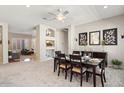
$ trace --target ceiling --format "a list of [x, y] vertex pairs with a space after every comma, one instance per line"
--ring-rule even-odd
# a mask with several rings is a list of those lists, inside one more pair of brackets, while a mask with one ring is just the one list
[[[118, 5], [112, 6], [112, 5], [105, 9], [103, 7], [105, 6], [101, 5], [94, 5], [96, 6], [90, 5], [63, 5], [59, 6], [55, 5], [40, 5], [42, 6], [36, 5], [32, 5], [28, 8], [24, 5], [9, 5], [5, 6], [0, 6], [0, 22], [7, 23], [9, 24], [9, 31], [12, 32], [27, 33], [31, 33], [34, 27], [39, 24], [44, 24], [52, 26], [57, 28], [61, 28], [67, 26], [71, 24], [75, 25], [89, 23], [87, 22], [92, 22], [98, 20], [110, 17], [122, 14], [124, 14], [124, 6], [120, 5]], [[69, 12], [69, 14], [67, 15], [64, 23], [56, 20], [52, 21], [48, 21], [41, 19], [44, 17], [49, 17], [48, 12], [54, 12], [54, 11], [59, 8], [62, 8], [64, 10], [68, 10]]]

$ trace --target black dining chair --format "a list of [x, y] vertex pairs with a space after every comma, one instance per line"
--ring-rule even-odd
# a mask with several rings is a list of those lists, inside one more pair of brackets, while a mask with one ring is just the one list
[[60, 74], [60, 70], [61, 68], [64, 72], [65, 70], [65, 79], [67, 79], [67, 72], [71, 67], [70, 63], [66, 60], [66, 55], [64, 54], [59, 54], [59, 61], [58, 65], [59, 63], [58, 72], [58, 77]]
[[58, 58], [59, 54], [61, 54], [61, 51], [55, 51], [54, 64], [54, 72], [57, 70], [58, 64], [59, 59]]
[[[104, 59], [103, 61], [100, 65], [100, 68], [99, 65], [96, 69], [96, 74], [94, 74], [101, 77], [102, 88], [103, 86], [104, 88], [104, 82], [106, 82], [105, 71], [105, 64]], [[93, 74], [93, 69], [92, 68], [88, 68], [87, 71], [87, 80], [88, 82], [89, 74]]]
[[55, 57], [58, 57], [59, 54], [61, 54], [61, 51], [55, 51]]
[[80, 55], [80, 51], [73, 51], [73, 53], [71, 54], [76, 55]]
[[80, 55], [70, 55], [71, 71], [70, 82], [72, 81], [73, 74], [76, 73], [74, 74], [79, 74], [80, 76], [80, 86], [82, 86], [82, 81], [84, 73], [85, 75], [86, 69], [82, 64], [82, 59]]

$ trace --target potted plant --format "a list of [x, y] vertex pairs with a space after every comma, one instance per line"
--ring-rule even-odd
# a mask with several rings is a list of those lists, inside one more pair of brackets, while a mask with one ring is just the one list
[[122, 63], [122, 61], [117, 60], [119, 59], [114, 59], [110, 62], [112, 62], [114, 68], [120, 68], [120, 67]]

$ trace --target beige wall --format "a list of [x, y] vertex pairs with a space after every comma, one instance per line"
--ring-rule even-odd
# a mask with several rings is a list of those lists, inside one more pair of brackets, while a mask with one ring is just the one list
[[[118, 30], [118, 45], [111, 45], [105, 46], [105, 51], [108, 52], [108, 57], [109, 63], [111, 63], [110, 61], [113, 59], [117, 58], [118, 59], [122, 61], [123, 61], [123, 65], [124, 63], [124, 48], [123, 50], [124, 46], [124, 39], [121, 38], [121, 34], [124, 33], [124, 15], [119, 15], [121, 16], [118, 16], [102, 20], [101, 20], [94, 22], [86, 24], [81, 24], [83, 25], [76, 26], [75, 33], [76, 34], [74, 34], [77, 39], [79, 34], [79, 33], [84, 32], [90, 32], [94, 31], [101, 30], [101, 41], [102, 39], [102, 30], [104, 29], [117, 28]], [[87, 50], [100, 51], [102, 51], [102, 46], [100, 45], [94, 45], [90, 46], [92, 45], [89, 46], [88, 44], [87, 49]], [[84, 50], [84, 47], [83, 46], [79, 46], [79, 42], [80, 41], [76, 42], [75, 47], [76, 50]]]
[[[69, 25], [68, 28], [68, 53], [71, 54], [75, 49], [75, 26], [73, 25]], [[77, 50], [77, 49], [76, 48], [76, 50]]]
[[66, 31], [57, 30], [56, 32], [56, 36], [57, 40], [56, 38], [56, 46], [57, 44], [56, 48], [57, 46], [57, 50], [63, 51], [62, 52], [67, 54], [68, 52], [68, 32], [67, 31], [65, 32]]
[[4, 64], [8, 63], [8, 24], [4, 23], [0, 23], [0, 25], [2, 28], [2, 62], [0, 62], [0, 63]]
[[30, 39], [29, 40], [29, 49], [33, 48], [32, 47], [32, 35], [21, 34], [13, 33], [9, 32], [9, 36], [8, 34], [9, 38], [8, 36], [10, 42], [9, 46], [9, 50], [12, 50], [12, 39], [15, 38]]
[[40, 55], [41, 57], [40, 52], [40, 26], [36, 26], [36, 32], [35, 30], [36, 34], [36, 38], [34, 39], [36, 39], [35, 44], [36, 46], [34, 50], [35, 50], [35, 58], [38, 60], [40, 60]]
[[[3, 49], [2, 44], [0, 44], [0, 64], [2, 61], [3, 55], [3, 51], [2, 53], [3, 50], [2, 47]], [[0, 40], [2, 40], [2, 26], [0, 26]]]
[[64, 34], [65, 47], [65, 53], [68, 54], [68, 31], [65, 31]]

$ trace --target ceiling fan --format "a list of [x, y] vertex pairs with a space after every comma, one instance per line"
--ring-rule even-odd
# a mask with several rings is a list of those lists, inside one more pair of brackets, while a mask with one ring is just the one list
[[55, 13], [49, 12], [47, 13], [52, 16], [54, 17], [52, 18], [48, 18], [44, 17], [43, 19], [45, 20], [49, 20], [49, 21], [53, 20], [57, 20], [63, 22], [64, 22], [65, 18], [66, 20], [66, 15], [70, 12], [66, 10], [67, 11], [63, 11], [60, 7], [60, 9], [57, 9]]

